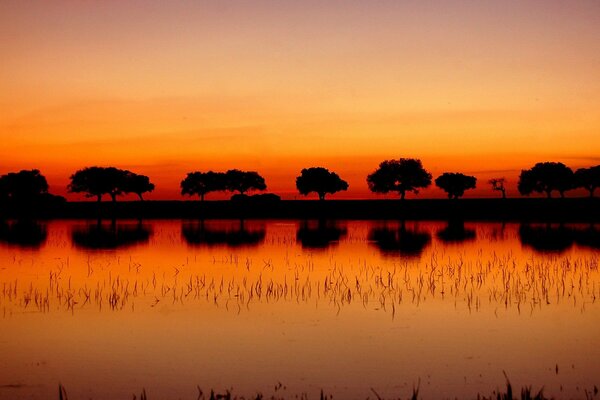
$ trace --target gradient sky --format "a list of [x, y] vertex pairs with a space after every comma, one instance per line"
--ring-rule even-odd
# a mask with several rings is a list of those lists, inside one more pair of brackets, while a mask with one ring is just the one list
[[[600, 164], [600, 1], [218, 1], [210, 2], [190, 1], [0, 1], [0, 137], [0, 173], [21, 169], [39, 168], [48, 178], [52, 192], [65, 195], [69, 175], [78, 168], [94, 165], [113, 165], [149, 175], [158, 187], [149, 199], [180, 198], [178, 184], [188, 171], [237, 168], [260, 171], [271, 190], [289, 199], [295, 196], [295, 178], [303, 167], [324, 166], [336, 171], [351, 184], [349, 191], [338, 198], [370, 197], [364, 178], [385, 158], [418, 157], [435, 176], [446, 170], [478, 175], [478, 188], [470, 196], [496, 196], [485, 182], [489, 177], [506, 176], [513, 194], [519, 170], [544, 160], [562, 161], [573, 168]], [[443, 194], [434, 188], [424, 191], [422, 197], [436, 197]]]

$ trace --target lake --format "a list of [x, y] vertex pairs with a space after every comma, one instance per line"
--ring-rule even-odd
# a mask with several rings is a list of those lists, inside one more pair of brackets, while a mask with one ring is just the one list
[[600, 384], [600, 227], [591, 225], [446, 222], [334, 221], [194, 221], [164, 220], [103, 222], [73, 220], [40, 222], [0, 222], [0, 399], [58, 399], [58, 383], [64, 384], [70, 399], [130, 399], [145, 389], [150, 399], [197, 399], [200, 388], [203, 392], [232, 390], [239, 395], [266, 394], [292, 398], [304, 394], [317, 399], [321, 390], [337, 398], [398, 397], [409, 397], [417, 384], [424, 398], [476, 397], [505, 387], [504, 371], [518, 390], [525, 385], [559, 398], [583, 398]]

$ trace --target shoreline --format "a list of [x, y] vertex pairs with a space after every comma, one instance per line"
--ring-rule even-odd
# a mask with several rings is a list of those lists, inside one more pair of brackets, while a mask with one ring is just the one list
[[190, 200], [180, 201], [119, 201], [115, 203], [109, 202], [69, 202], [25, 209], [6, 208], [0, 209], [0, 219], [195, 219], [316, 219], [397, 220], [448, 220], [548, 222], [584, 222], [591, 223], [600, 222], [600, 198], [565, 198], [461, 199], [457, 200], [439, 199], [426, 199], [396, 200], [383, 199], [369, 200], [293, 200], [261, 201], [250, 198], [243, 200], [208, 200], [203, 202]]

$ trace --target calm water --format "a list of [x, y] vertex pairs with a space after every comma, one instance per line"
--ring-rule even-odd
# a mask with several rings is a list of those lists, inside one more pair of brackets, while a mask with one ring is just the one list
[[128, 399], [145, 388], [150, 398], [195, 399], [199, 389], [232, 389], [239, 395], [265, 394], [317, 396], [321, 388], [338, 398], [373, 398], [372, 387], [383, 397], [408, 397], [418, 381], [424, 398], [465, 396], [471, 398], [504, 385], [504, 370], [515, 385], [545, 386], [545, 394], [565, 398], [582, 398], [600, 382], [600, 228], [587, 225], [528, 225], [491, 223], [379, 222], [226, 221], [192, 222], [181, 221], [107, 222], [58, 221], [41, 224], [0, 223], [0, 399], [55, 399], [59, 382], [63, 382], [71, 399]]

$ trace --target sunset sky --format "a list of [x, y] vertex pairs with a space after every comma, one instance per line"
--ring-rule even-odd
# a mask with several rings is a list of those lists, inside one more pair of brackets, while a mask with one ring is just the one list
[[[53, 193], [65, 195], [69, 176], [77, 168], [95, 165], [112, 165], [149, 175], [158, 188], [147, 199], [180, 199], [179, 183], [188, 171], [239, 169], [257, 170], [265, 177], [269, 190], [290, 199], [296, 197], [295, 179], [302, 167], [323, 166], [334, 170], [350, 183], [350, 190], [336, 198], [370, 198], [365, 178], [384, 158], [419, 157], [435, 177], [446, 170], [473, 174], [479, 178], [478, 189], [469, 196], [499, 196], [490, 191], [487, 178], [505, 176], [509, 182], [509, 194], [515, 193], [518, 171], [540, 161], [561, 161], [574, 168], [600, 164], [600, 1], [220, 1], [0, 1], [0, 137], [0, 173], [37, 167], [48, 179]], [[444, 193], [432, 187], [419, 196], [438, 197]], [[69, 199], [83, 199], [83, 195], [68, 195]]]

